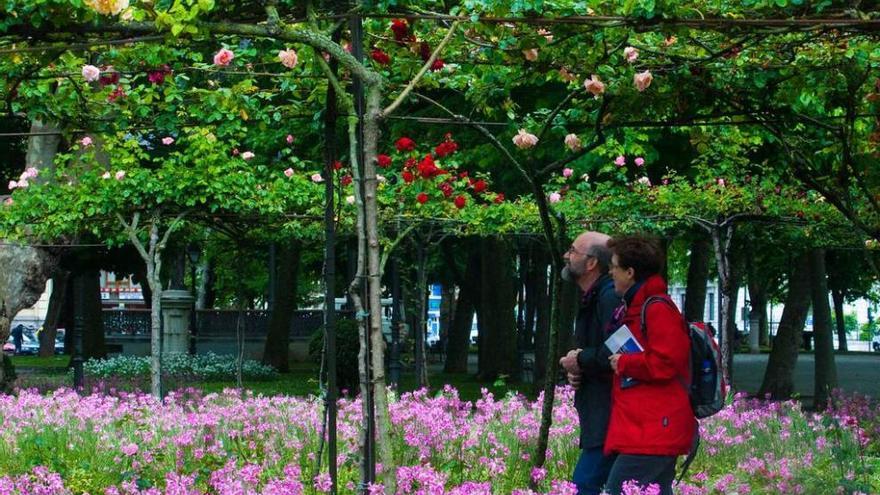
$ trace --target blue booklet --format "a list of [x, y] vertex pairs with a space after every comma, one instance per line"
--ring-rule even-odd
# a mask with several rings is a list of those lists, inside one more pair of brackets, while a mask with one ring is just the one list
[[[643, 348], [634, 337], [631, 331], [626, 325], [622, 325], [611, 335], [605, 340], [605, 346], [610, 350], [612, 354], [626, 354], [630, 353], [643, 352]], [[621, 388], [627, 388], [637, 384], [636, 380], [629, 377], [621, 376]]]

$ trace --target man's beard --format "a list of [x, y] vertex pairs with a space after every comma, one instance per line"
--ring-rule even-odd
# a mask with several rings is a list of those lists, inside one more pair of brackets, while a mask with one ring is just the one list
[[576, 282], [580, 275], [574, 272], [570, 266], [570, 265], [566, 264], [562, 269], [560, 275], [562, 280], [567, 282], [576, 283]]

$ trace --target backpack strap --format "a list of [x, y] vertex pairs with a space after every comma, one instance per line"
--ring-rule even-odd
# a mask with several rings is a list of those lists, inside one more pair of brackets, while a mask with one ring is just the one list
[[[662, 302], [678, 312], [678, 309], [668, 296], [657, 295], [648, 297], [642, 305], [640, 317], [641, 331], [644, 339], [648, 341], [647, 310], [650, 305], [656, 302]], [[685, 378], [681, 376], [677, 376], [677, 380], [685, 390], [686, 394], [690, 397], [690, 386]], [[683, 328], [690, 343], [690, 330], [687, 322], [682, 315]], [[688, 370], [692, 367], [690, 351], [688, 354]], [[693, 381], [693, 376], [689, 378]]]
[[700, 441], [699, 427], [696, 427], [691, 447], [681, 466], [677, 481], [680, 485], [690, 466], [694, 460], [699, 449]]

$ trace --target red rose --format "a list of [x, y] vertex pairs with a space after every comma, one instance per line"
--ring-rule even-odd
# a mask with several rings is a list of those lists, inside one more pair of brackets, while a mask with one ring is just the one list
[[416, 143], [411, 139], [407, 137], [402, 137], [397, 140], [395, 144], [396, 148], [399, 152], [411, 151], [415, 149]]
[[480, 193], [484, 192], [487, 188], [487, 184], [484, 180], [480, 179], [473, 183], [474, 192], [479, 194]]
[[404, 182], [408, 184], [413, 182], [414, 178], [414, 176], [411, 171], [406, 170], [402, 172], [402, 177], [404, 181]]
[[112, 71], [106, 73], [99, 78], [99, 84], [103, 86], [111, 85], [115, 85], [119, 83], [120, 77], [120, 72]]
[[456, 151], [458, 147], [454, 141], [447, 141], [442, 143], [435, 147], [435, 154], [439, 157], [444, 157]]
[[389, 56], [384, 52], [378, 48], [374, 48], [371, 53], [371, 58], [375, 61], [381, 65], [386, 65], [390, 64], [391, 60]]
[[495, 198], [494, 201], [496, 204], [499, 204], [503, 202], [505, 198], [503, 193], [498, 193]]
[[432, 51], [430, 45], [426, 42], [422, 42], [419, 49], [420, 55], [423, 61], [427, 62], [431, 55]]
[[453, 190], [452, 186], [448, 183], [444, 182], [438, 185], [438, 189], [440, 189], [444, 195], [444, 197], [448, 198], [452, 196]]
[[408, 22], [404, 19], [393, 19], [391, 25], [391, 30], [393, 31], [395, 40], [399, 42], [403, 42], [407, 40], [409, 32], [408, 29]]
[[438, 174], [438, 169], [431, 155], [426, 155], [425, 158], [418, 163], [418, 171], [421, 177], [426, 178], [430, 178]]
[[405, 161], [404, 166], [405, 169], [409, 169], [417, 166], [418, 161], [414, 158], [410, 158]]
[[457, 208], [460, 209], [464, 208], [466, 204], [466, 200], [465, 196], [459, 195], [454, 199], [454, 203]]
[[122, 86], [118, 85], [108, 96], [108, 101], [112, 103], [117, 101], [118, 99], [125, 98], [126, 94]]
[[346, 175], [342, 177], [341, 182], [342, 186], [347, 186], [351, 184], [353, 180], [352, 176], [348, 175]]
[[432, 63], [431, 68], [432, 71], [437, 71], [442, 70], [445, 65], [444, 61], [442, 59], [438, 58]]
[[422, 192], [417, 195], [417, 201], [421, 204], [425, 204], [428, 200], [429, 199], [427, 194], [423, 192]]
[[377, 163], [379, 167], [384, 168], [391, 166], [392, 162], [392, 158], [387, 155], [383, 154], [379, 154], [378, 156], [377, 154]]

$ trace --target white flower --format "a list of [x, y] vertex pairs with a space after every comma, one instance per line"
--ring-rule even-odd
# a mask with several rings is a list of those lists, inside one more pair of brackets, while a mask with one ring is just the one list
[[312, 174], [311, 179], [314, 183], [319, 183], [324, 182], [324, 178], [322, 177], [320, 173], [314, 173], [316, 174]]
[[355, 203], [355, 197], [352, 195], [350, 195], [346, 197], [345, 200], [347, 204], [352, 205]]
[[639, 52], [637, 48], [629, 46], [624, 49], [623, 53], [624, 57], [627, 62], [632, 63], [639, 58]]
[[102, 179], [104, 179], [106, 180], [111, 178], [111, 175], [109, 171], [107, 171], [102, 175]]
[[382, 175], [377, 174], [376, 177], [377, 182], [382, 183], [384, 183], [388, 180]]
[[162, 138], [161, 142], [165, 145], [170, 145], [174, 143], [175, 142], [174, 138], [170, 137], [164, 137], [166, 138]]
[[646, 176], [642, 176], [644, 177], [639, 178], [637, 182], [640, 184], [648, 186], [652, 185], [651, 184], [650, 179]]
[[522, 149], [526, 149], [534, 147], [538, 143], [538, 139], [536, 135], [530, 134], [526, 129], [520, 129], [517, 135], [513, 137], [512, 141], [518, 148]]
[[121, 180], [125, 177], [126, 173], [125, 171], [121, 170], [119, 171], [117, 171], [115, 175], [116, 180]]
[[98, 81], [100, 77], [101, 72], [99, 68], [93, 65], [84, 65], [82, 68], [82, 75], [85, 81], [90, 82]]
[[11, 180], [8, 184], [8, 189], [11, 190], [15, 189], [19, 187], [18, 182], [14, 180]]
[[241, 154], [242, 159], [246, 160], [246, 161], [251, 159], [255, 157], [255, 155], [253, 152], [249, 151], [246, 151], [242, 153]]

